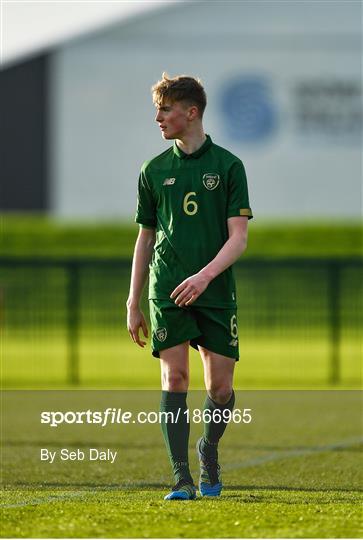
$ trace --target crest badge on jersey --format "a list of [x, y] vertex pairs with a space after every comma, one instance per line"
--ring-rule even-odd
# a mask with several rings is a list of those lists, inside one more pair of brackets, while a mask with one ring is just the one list
[[164, 342], [167, 336], [167, 332], [166, 328], [163, 327], [161, 328], [156, 329], [155, 333], [156, 337], [160, 342]]
[[174, 177], [170, 178], [166, 178], [163, 183], [163, 185], [174, 185], [174, 184], [176, 180], [176, 178]]
[[203, 179], [203, 184], [207, 190], [213, 190], [219, 185], [220, 179], [220, 178], [219, 174], [213, 173], [205, 173], [203, 176], [202, 181]]

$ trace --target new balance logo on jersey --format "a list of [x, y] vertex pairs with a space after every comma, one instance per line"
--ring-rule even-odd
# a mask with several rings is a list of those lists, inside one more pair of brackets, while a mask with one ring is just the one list
[[177, 178], [166, 178], [163, 183], [163, 185], [173, 185], [175, 183], [176, 179]]
[[167, 332], [166, 328], [162, 327], [164, 328], [158, 328], [155, 332], [156, 337], [160, 342], [164, 342], [167, 336]]
[[232, 339], [229, 343], [230, 346], [237, 347], [238, 343], [238, 339]]
[[220, 177], [219, 174], [213, 173], [207, 173], [205, 174], [204, 174], [202, 179], [204, 185], [207, 190], [213, 190], [218, 186], [220, 181]]

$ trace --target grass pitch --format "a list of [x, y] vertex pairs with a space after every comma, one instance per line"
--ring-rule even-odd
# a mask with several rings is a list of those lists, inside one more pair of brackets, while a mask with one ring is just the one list
[[[172, 503], [161, 500], [166, 489], [99, 489], [91, 491], [56, 492], [47, 490], [37, 490], [24, 494], [7, 494], [8, 505], [14, 500], [14, 506], [4, 511], [10, 516], [4, 523], [3, 532], [6, 537], [99, 537], [103, 538], [126, 537], [151, 538], [155, 537], [198, 538], [318, 538], [361, 537], [358, 504], [362, 499], [359, 493], [351, 489], [348, 493], [337, 490], [325, 491], [313, 491], [277, 489], [252, 489], [247, 486], [241, 490], [227, 489], [219, 500], [201, 500]], [[28, 502], [28, 506], [16, 506], [17, 500]]]
[[[124, 387], [139, 387], [139, 391], [95, 392], [28, 391], [4, 393], [2, 442], [3, 494], [1, 506], [1, 536], [8, 538], [146, 538], [150, 537], [211, 538], [265, 538], [358, 538], [363, 535], [360, 506], [362, 499], [360, 397], [355, 391], [328, 392], [239, 392], [236, 407], [252, 407], [252, 425], [230, 424], [222, 441], [220, 454], [225, 488], [219, 500], [163, 501], [172, 481], [159, 426], [151, 424], [119, 427], [105, 430], [88, 426], [64, 426], [53, 431], [39, 423], [39, 411], [44, 410], [79, 410], [121, 406], [126, 410], [158, 410], [159, 392], [148, 392], [144, 389], [159, 386], [159, 367], [146, 352], [134, 347], [127, 336], [108, 331], [110, 324], [120, 325], [119, 316], [109, 319], [110, 305], [118, 313], [127, 293], [126, 284], [113, 289], [115, 281], [103, 278], [113, 295], [106, 288], [94, 289], [91, 274], [85, 288], [95, 306], [104, 306], [105, 319], [98, 323], [104, 330], [94, 338], [82, 335], [80, 343], [80, 367], [82, 382], [90, 385], [111, 384]], [[65, 275], [46, 278], [37, 270], [38, 277], [21, 278], [20, 294], [13, 301], [15, 320], [6, 327], [10, 314], [5, 316], [3, 376], [15, 386], [64, 385], [67, 380], [67, 345], [63, 321], [66, 302], [63, 289]], [[326, 386], [329, 376], [330, 343], [320, 331], [292, 338], [282, 323], [280, 335], [246, 336], [241, 352], [242, 357], [236, 372], [236, 387], [257, 386]], [[2, 256], [54, 256], [131, 257], [137, 231], [137, 226], [107, 225], [101, 226], [52, 223], [47, 220], [6, 216], [1, 219], [3, 240], [0, 250]], [[335, 257], [358, 256], [362, 254], [362, 224], [274, 224], [259, 225], [251, 224], [247, 256], [280, 257]], [[39, 460], [40, 448], [85, 450], [91, 446], [100, 449], [109, 447], [118, 452], [116, 464], [91, 462], [44, 463]], [[355, 325], [345, 324], [341, 342], [342, 384], [358, 384], [361, 346]], [[193, 445], [203, 430], [201, 425], [192, 424], [190, 443], [191, 468], [196, 481], [199, 469]], [[192, 354], [193, 385], [196, 389], [202, 385], [201, 362]], [[309, 279], [309, 292], [319, 300], [318, 289], [325, 290], [324, 276], [322, 281]], [[320, 305], [312, 306], [302, 322], [314, 317], [314, 326], [319, 325]], [[286, 293], [296, 304], [296, 283], [284, 278]], [[205, 395], [198, 392], [190, 394], [189, 407], [201, 407]], [[345, 280], [357, 299], [360, 280]], [[34, 296], [23, 286], [28, 280], [31, 292], [39, 281], [40, 296]], [[47, 283], [53, 286], [51, 296], [45, 295]], [[26, 324], [18, 320], [25, 306]], [[350, 312], [343, 303], [343, 316]], [[271, 300], [266, 313], [272, 314]]]
[[[254, 338], [244, 336], [241, 328], [240, 359], [236, 366], [234, 381], [235, 388], [307, 388], [328, 387], [329, 381], [331, 349], [328, 340], [319, 334], [306, 337], [289, 336], [279, 340], [276, 336]], [[99, 333], [91, 337], [87, 335], [80, 341], [79, 353], [79, 373], [81, 384], [85, 387], [105, 387], [158, 389], [160, 385], [160, 370], [158, 360], [152, 357], [149, 342], [144, 350], [136, 346], [125, 331], [118, 336]], [[2, 364], [3, 381], [8, 387], [19, 388], [59, 387], [67, 385], [67, 341], [58, 333], [49, 336], [36, 334], [28, 338], [16, 335], [5, 335], [2, 344], [3, 359]], [[340, 351], [341, 357], [340, 374], [342, 387], [359, 387], [361, 372], [360, 360], [362, 348], [361, 340], [356, 336], [343, 336]], [[190, 347], [191, 389], [204, 388], [202, 363], [199, 354]]]
[[[286, 391], [238, 392], [236, 407], [252, 409], [252, 424], [231, 424], [227, 429], [220, 451], [225, 488], [222, 497], [216, 500], [199, 498], [195, 501], [164, 501], [163, 497], [169, 490], [171, 477], [159, 426], [155, 424], [111, 426], [103, 429], [93, 425], [63, 425], [53, 429], [39, 424], [39, 410], [102, 410], [107, 406], [118, 406], [131, 411], [156, 410], [160, 392], [98, 392], [28, 392], [6, 392], [3, 399], [5, 404], [3, 460], [5, 465], [2, 510], [2, 537], [104, 537], [108, 538], [139, 537], [218, 537], [322, 538], [362, 537], [360, 504], [362, 500], [360, 417], [360, 396], [358, 392], [302, 391], [292, 392]], [[71, 462], [40, 463], [39, 448], [46, 447], [53, 450], [64, 448], [85, 450], [89, 447], [117, 449], [119, 456], [115, 464], [96, 462]], [[201, 425], [194, 422], [191, 426], [190, 451], [191, 468], [197, 480], [198, 466], [193, 445], [203, 429]], [[189, 408], [201, 407], [204, 397], [203, 392], [192, 392], [189, 397]]]

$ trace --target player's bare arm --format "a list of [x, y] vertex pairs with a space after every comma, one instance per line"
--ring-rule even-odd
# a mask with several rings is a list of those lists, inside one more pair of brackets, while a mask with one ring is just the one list
[[131, 339], [141, 347], [145, 347], [146, 343], [139, 336], [139, 332], [141, 328], [146, 339], [148, 336], [148, 330], [145, 318], [140, 308], [140, 301], [143, 289], [147, 278], [149, 265], [152, 255], [153, 249], [155, 242], [155, 229], [151, 229], [140, 227], [138, 237], [135, 246], [132, 269], [129, 296], [126, 304], [127, 308], [127, 326]]
[[175, 299], [175, 303], [181, 307], [190, 305], [202, 294], [213, 279], [230, 266], [240, 257], [247, 247], [247, 240], [248, 218], [244, 216], [230, 217], [227, 221], [229, 237], [226, 242], [213, 260], [196, 274], [188, 278], [178, 285], [170, 295], [170, 299]]

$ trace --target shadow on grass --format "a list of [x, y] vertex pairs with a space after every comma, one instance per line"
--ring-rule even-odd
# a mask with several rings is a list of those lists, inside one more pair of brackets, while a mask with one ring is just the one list
[[[8, 491], [18, 490], [19, 488], [27, 490], [42, 489], [60, 489], [64, 490], [77, 488], [82, 489], [97, 489], [98, 492], [111, 491], [135, 490], [142, 491], [147, 491], [151, 489], [167, 489], [171, 487], [168, 481], [163, 482], [144, 482], [122, 483], [112, 483], [106, 484], [86, 482], [57, 482], [35, 483], [13, 482], [11, 486], [5, 487]], [[312, 487], [290, 486], [268, 485], [261, 486], [257, 485], [230, 484], [223, 487], [223, 492], [238, 491], [244, 492], [253, 491], [264, 491], [309, 492], [313, 493], [324, 492], [331, 492], [363, 493], [363, 488], [339, 487]], [[237, 494], [229, 494], [228, 497], [241, 497]], [[258, 498], [258, 496], [250, 495], [253, 498]]]

